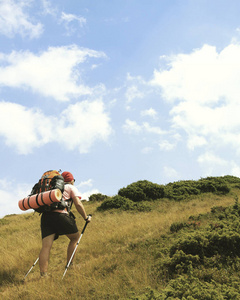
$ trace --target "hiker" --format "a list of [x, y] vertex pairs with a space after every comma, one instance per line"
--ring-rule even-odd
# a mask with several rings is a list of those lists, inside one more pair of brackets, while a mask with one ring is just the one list
[[[50, 255], [50, 251], [54, 240], [55, 240], [61, 235], [66, 235], [70, 240], [67, 251], [67, 263], [68, 263], [77, 244], [80, 234], [77, 227], [74, 215], [66, 209], [56, 209], [50, 212], [46, 211], [42, 213], [41, 220], [42, 247], [39, 256], [39, 262], [40, 272], [41, 276], [47, 276], [48, 264]], [[91, 216], [86, 214], [84, 207], [80, 200], [80, 194], [78, 190], [74, 185], [75, 180], [73, 176], [70, 172], [64, 172], [61, 174], [64, 179], [64, 183], [63, 200], [67, 201], [67, 200], [74, 204], [78, 212], [83, 218], [87, 222], [91, 222]]]

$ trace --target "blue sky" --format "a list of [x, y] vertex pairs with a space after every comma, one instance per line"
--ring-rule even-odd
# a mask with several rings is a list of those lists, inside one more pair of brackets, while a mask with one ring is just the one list
[[0, 150], [1, 164], [0, 187], [0, 217], [13, 213], [21, 213], [17, 201], [29, 194], [32, 187], [46, 170], [53, 169], [72, 172], [76, 179], [76, 184], [85, 199], [94, 192], [114, 196], [120, 188], [139, 180], [147, 180], [161, 184], [180, 180], [197, 179], [202, 177], [229, 175], [240, 176], [240, 99], [240, 2], [236, 0], [120, 0], [116, 1], [98, 0], [87, 1], [77, 0], [39, 0], [0, 0]]

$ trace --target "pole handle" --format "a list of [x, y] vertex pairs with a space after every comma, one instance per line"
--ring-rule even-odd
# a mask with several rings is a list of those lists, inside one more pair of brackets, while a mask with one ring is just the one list
[[[82, 234], [83, 234], [86, 228], [88, 223], [89, 223], [88, 220], [88, 219], [87, 217], [87, 221], [86, 219], [84, 227], [81, 233]], [[90, 214], [89, 213], [88, 218], [89, 216], [93, 216]]]

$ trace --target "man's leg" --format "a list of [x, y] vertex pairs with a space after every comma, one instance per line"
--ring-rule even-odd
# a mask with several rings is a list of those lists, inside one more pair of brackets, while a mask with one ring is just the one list
[[67, 251], [67, 263], [68, 263], [76, 246], [78, 241], [80, 237], [80, 233], [78, 232], [73, 234], [68, 234], [66, 235], [70, 240]]
[[39, 255], [39, 262], [40, 272], [42, 276], [46, 274], [48, 269], [48, 264], [50, 255], [50, 251], [54, 240], [55, 234], [52, 234], [42, 239], [42, 248]]

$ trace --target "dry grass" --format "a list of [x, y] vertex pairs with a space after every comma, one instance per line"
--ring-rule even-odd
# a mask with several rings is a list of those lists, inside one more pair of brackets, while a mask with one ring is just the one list
[[[39, 268], [37, 264], [27, 278], [24, 285], [21, 281], [38, 256], [41, 247], [40, 228], [40, 216], [32, 213], [6, 217], [0, 221], [0, 263], [1, 267], [0, 276], [0, 294], [2, 299], [87, 299], [128, 299], [131, 294], [140, 294], [147, 287], [156, 287], [156, 282], [152, 277], [149, 269], [151, 258], [148, 252], [131, 251], [132, 244], [158, 237], [169, 232], [170, 225], [175, 222], [186, 221], [189, 216], [209, 212], [213, 206], [228, 206], [234, 203], [234, 196], [225, 196], [219, 197], [209, 194], [189, 201], [175, 202], [165, 200], [153, 204], [154, 211], [146, 213], [136, 213], [112, 211], [101, 213], [96, 210], [98, 203], [84, 203], [87, 212], [93, 214], [92, 222], [88, 226], [79, 245], [75, 260], [75, 266], [67, 271], [65, 278], [61, 280], [66, 262], [66, 252], [68, 241], [66, 237], [61, 237], [54, 243], [51, 253], [49, 269], [50, 277], [46, 279], [39, 279]], [[81, 218], [77, 216], [77, 223], [80, 231], [84, 224]]]

